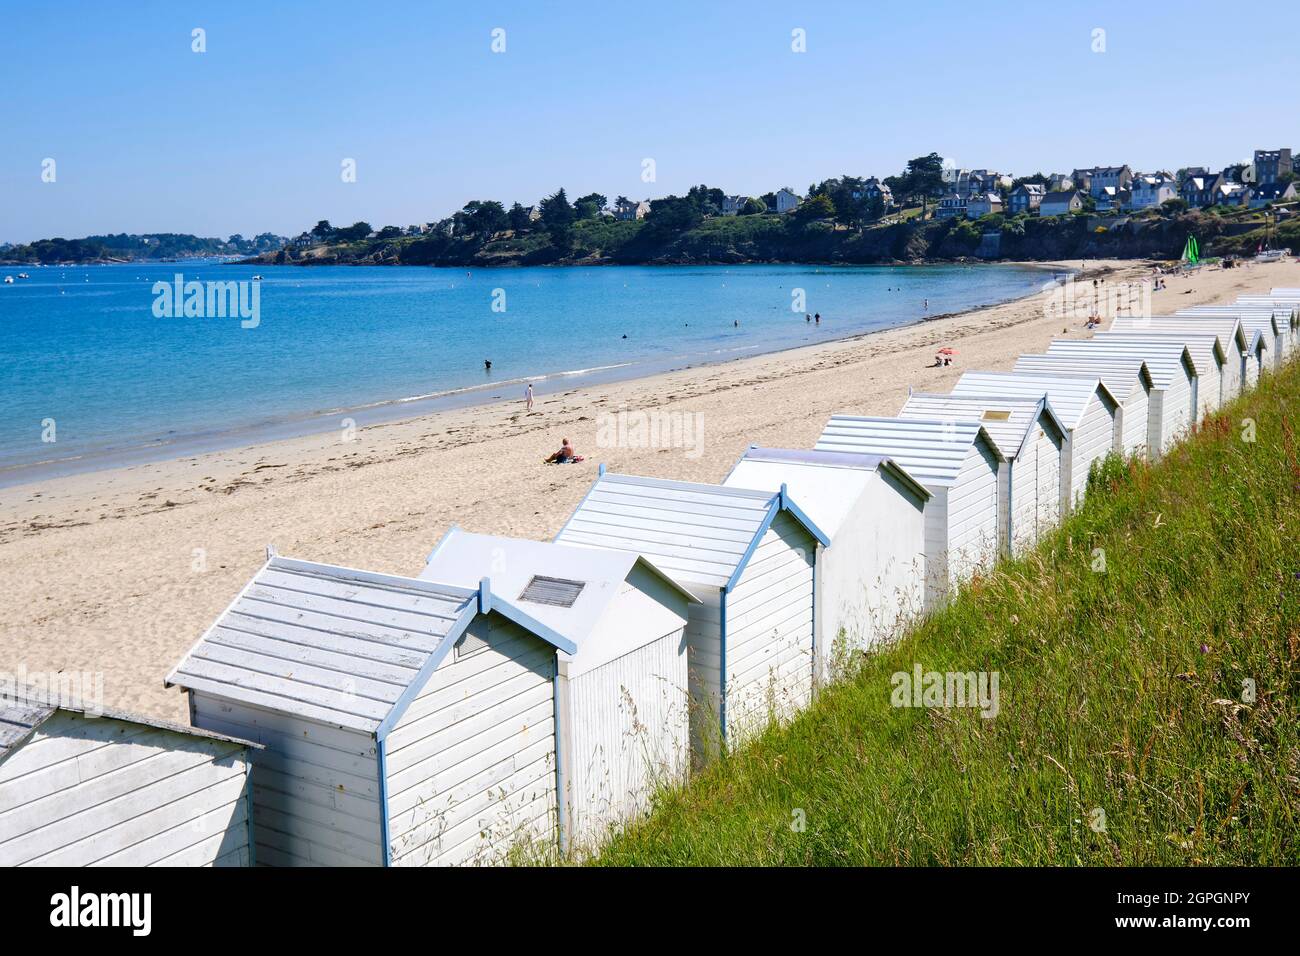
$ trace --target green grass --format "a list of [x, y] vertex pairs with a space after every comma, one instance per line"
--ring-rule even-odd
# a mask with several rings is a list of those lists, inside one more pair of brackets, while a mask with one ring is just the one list
[[[1300, 655], [1300, 440], [1293, 426], [1300, 403], [1300, 362], [1212, 418], [1156, 466], [1111, 463], [1096, 476], [1087, 503], [1035, 552], [974, 581], [948, 608], [919, 625], [895, 647], [862, 659], [854, 676], [827, 689], [806, 712], [657, 799], [654, 813], [609, 844], [595, 862], [611, 865], [702, 864], [727, 865], [1167, 865], [1300, 863], [1300, 747], [1297, 717]], [[928, 671], [998, 671], [1001, 709], [993, 720], [968, 709], [891, 708], [891, 675], [918, 662]], [[1243, 441], [1244, 418], [1255, 420], [1255, 442]], [[1099, 808], [1106, 816], [1102, 833], [1089, 826]], [[1253, 702], [1243, 700], [1244, 680], [1256, 686]]]

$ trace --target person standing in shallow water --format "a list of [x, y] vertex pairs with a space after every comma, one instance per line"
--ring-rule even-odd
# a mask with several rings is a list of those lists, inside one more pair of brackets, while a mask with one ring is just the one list
[[485, 359], [484, 362], [485, 372], [490, 372], [492, 367], [491, 360]]

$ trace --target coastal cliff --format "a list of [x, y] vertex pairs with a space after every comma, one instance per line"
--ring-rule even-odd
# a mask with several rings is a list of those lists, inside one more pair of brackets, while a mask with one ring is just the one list
[[[475, 267], [521, 265], [663, 264], [671, 265], [793, 262], [859, 264], [996, 259], [1051, 261], [1070, 259], [1177, 259], [1189, 235], [1196, 235], [1205, 256], [1251, 254], [1264, 236], [1263, 222], [1253, 217], [1233, 218], [1199, 212], [1174, 215], [1111, 216], [1082, 214], [1062, 217], [990, 216], [980, 220], [903, 220], [855, 230], [837, 228], [829, 221], [802, 221], [790, 216], [767, 215], [713, 218], [681, 231], [664, 230], [647, 221], [619, 222], [604, 220], [577, 223], [559, 246], [546, 230], [498, 232], [489, 238], [435, 234], [331, 242], [267, 252], [245, 260], [248, 264], [337, 265], [421, 265]], [[1277, 240], [1300, 247], [1300, 225], [1292, 220], [1277, 230]]]

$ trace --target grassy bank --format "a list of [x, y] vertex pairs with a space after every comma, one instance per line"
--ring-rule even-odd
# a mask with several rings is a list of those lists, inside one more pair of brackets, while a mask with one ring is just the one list
[[[1109, 468], [1083, 508], [1037, 551], [972, 583], [949, 608], [920, 625], [897, 646], [864, 659], [852, 679], [827, 689], [807, 712], [710, 768], [687, 787], [661, 795], [654, 814], [610, 844], [597, 862], [608, 864], [1160, 865], [1300, 863], [1300, 745], [1297, 715], [1300, 673], [1300, 362], [1212, 418], [1159, 465]], [[974, 709], [891, 708], [891, 676], [918, 663], [926, 670], [999, 672], [1000, 711], [990, 720]], [[1254, 441], [1249, 441], [1242, 419], [1254, 419]]]

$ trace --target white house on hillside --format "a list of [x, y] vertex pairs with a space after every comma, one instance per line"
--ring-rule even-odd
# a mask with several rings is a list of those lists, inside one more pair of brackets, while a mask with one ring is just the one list
[[968, 218], [974, 219], [994, 213], [999, 213], [1003, 211], [1003, 203], [998, 193], [987, 192], [970, 196], [966, 203], [966, 214]]
[[801, 204], [802, 200], [798, 195], [788, 188], [783, 188], [775, 194], [775, 212], [782, 214], [792, 212]]
[[748, 202], [750, 197], [743, 195], [730, 195], [724, 197], [721, 211], [723, 216], [734, 216], [740, 214]]
[[967, 199], [954, 192], [940, 199], [936, 207], [935, 216], [938, 219], [961, 218], [966, 216]]
[[1130, 198], [1128, 206], [1131, 210], [1139, 210], [1158, 206], [1170, 199], [1177, 198], [1178, 193], [1174, 182], [1161, 175], [1142, 175], [1132, 179]]
[[1010, 192], [1008, 200], [1008, 212], [1013, 214], [1031, 213], [1037, 211], [1046, 193], [1046, 189], [1042, 184], [1028, 183], [1022, 183]]
[[616, 204], [614, 215], [618, 221], [631, 221], [643, 219], [650, 211], [650, 205], [648, 201], [640, 201], [622, 200]]
[[1050, 192], [1045, 195], [1040, 203], [1039, 210], [1041, 216], [1058, 216], [1081, 210], [1084, 206], [1081, 194], [1075, 190], [1064, 192]]

